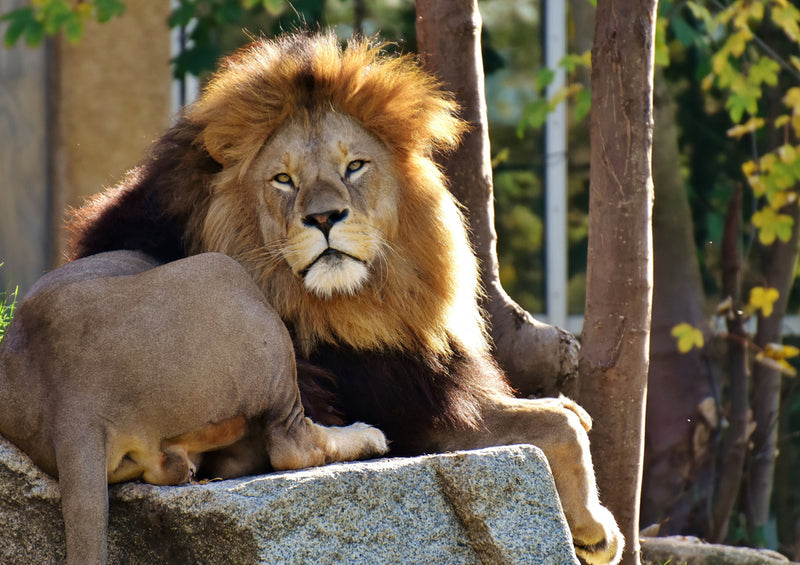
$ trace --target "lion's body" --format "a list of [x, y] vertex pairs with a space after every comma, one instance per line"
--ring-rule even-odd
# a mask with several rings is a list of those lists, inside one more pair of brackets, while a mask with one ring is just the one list
[[234, 445], [248, 434], [257, 438], [248, 460], [269, 460], [274, 469], [293, 469], [382, 454], [387, 450], [383, 433], [362, 424], [339, 429], [321, 427], [305, 418], [296, 382], [293, 346], [285, 327], [241, 265], [221, 254], [203, 254], [162, 265], [137, 252], [119, 251], [87, 257], [46, 274], [22, 300], [0, 346], [0, 432], [31, 456], [35, 463], [60, 481], [69, 565], [105, 563], [107, 496], [107, 483], [138, 479], [155, 484], [175, 485], [189, 481], [198, 454]]
[[587, 444], [588, 415], [569, 401], [515, 401], [503, 375], [492, 360], [480, 309], [477, 268], [462, 215], [433, 159], [435, 152], [455, 148], [465, 128], [450, 97], [408, 57], [388, 57], [365, 41], [354, 41], [343, 51], [333, 34], [293, 34], [271, 41], [258, 41], [226, 60], [201, 97], [153, 147], [148, 157], [116, 187], [105, 192], [76, 212], [71, 228], [73, 258], [115, 249], [138, 249], [164, 262], [209, 250], [230, 255], [246, 268], [289, 330], [299, 362], [300, 377], [314, 382], [302, 389], [307, 413], [322, 422], [363, 420], [386, 431], [394, 453], [405, 454], [515, 442], [535, 442], [548, 455], [577, 545], [592, 563], [615, 561], [622, 545], [616, 525], [597, 499]]

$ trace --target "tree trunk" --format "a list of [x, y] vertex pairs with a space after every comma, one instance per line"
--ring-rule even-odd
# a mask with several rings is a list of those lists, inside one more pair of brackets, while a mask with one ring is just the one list
[[726, 214], [722, 246], [722, 286], [723, 296], [732, 299], [731, 311], [727, 317], [728, 341], [727, 349], [730, 403], [728, 413], [729, 425], [714, 500], [709, 540], [718, 543], [723, 542], [727, 534], [730, 518], [740, 489], [748, 438], [748, 396], [747, 341], [741, 309], [741, 266], [739, 246], [742, 212], [742, 187], [737, 187]]
[[601, 496], [615, 516], [628, 542], [623, 557], [623, 564], [640, 564], [639, 515], [652, 291], [653, 268], [651, 220], [653, 200], [651, 171], [654, 46], [656, 10], [656, 0], [598, 0], [592, 58], [592, 89], [589, 233], [586, 305], [580, 365], [580, 401], [595, 418], [592, 447]]
[[462, 108], [462, 117], [473, 125], [458, 151], [440, 160], [450, 181], [451, 191], [464, 206], [471, 232], [473, 246], [482, 267], [482, 283], [487, 295], [485, 306], [488, 314], [498, 362], [508, 374], [513, 386], [523, 395], [553, 395], [559, 392], [569, 393], [574, 390], [579, 347], [576, 339], [566, 331], [537, 321], [508, 297], [500, 284], [494, 220], [492, 176], [484, 88], [484, 79], [480, 48], [481, 20], [476, 0], [416, 0], [417, 19], [416, 24], [418, 48], [424, 66], [443, 81], [445, 88], [453, 92]]
[[654, 289], [648, 384], [648, 397], [656, 400], [647, 404], [641, 526], [661, 522], [660, 535], [691, 534], [706, 537], [710, 522], [709, 507], [713, 491], [717, 396], [710, 368], [700, 348], [684, 354], [678, 351], [671, 329], [682, 321], [699, 328], [705, 324], [704, 295], [693, 235], [691, 212], [684, 182], [676, 163], [680, 161], [674, 104], [661, 69], [655, 70], [653, 162], [655, 198], [653, 214], [654, 261]]
[[[753, 398], [752, 402], [753, 416], [756, 426], [752, 439], [753, 449], [749, 460], [744, 503], [750, 542], [760, 546], [765, 545], [764, 530], [768, 520], [777, 452], [777, 435], [781, 394], [781, 376], [777, 371], [756, 362], [753, 371]], [[800, 248], [798, 226], [800, 222], [798, 206], [795, 202], [780, 212], [791, 215], [796, 225], [789, 242], [776, 241], [767, 252], [764, 267], [765, 285], [778, 290], [780, 296], [773, 306], [775, 312], [769, 317], [759, 316], [755, 343], [762, 348], [771, 343], [779, 343], [781, 339], [781, 330], [790, 292], [795, 276], [795, 270]]]

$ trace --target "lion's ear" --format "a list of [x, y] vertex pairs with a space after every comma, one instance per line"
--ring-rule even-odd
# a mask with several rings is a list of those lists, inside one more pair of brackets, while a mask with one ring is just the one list
[[214, 131], [220, 127], [208, 126], [203, 130], [203, 146], [212, 158], [224, 168], [230, 167], [237, 160], [234, 155], [235, 151], [235, 146], [228, 141], [229, 137], [222, 135], [218, 131]]
[[258, 154], [265, 140], [257, 136], [253, 130], [249, 131], [245, 128], [237, 129], [237, 135], [233, 135], [221, 125], [208, 125], [203, 132], [203, 144], [205, 149], [211, 157], [225, 169], [236, 167], [240, 168], [239, 174], [243, 174], [249, 167], [253, 160]]

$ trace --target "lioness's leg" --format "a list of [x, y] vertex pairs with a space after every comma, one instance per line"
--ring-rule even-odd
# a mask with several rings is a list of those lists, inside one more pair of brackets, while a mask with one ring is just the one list
[[108, 485], [105, 452], [105, 435], [101, 428], [82, 428], [67, 424], [58, 427], [55, 439], [56, 458], [62, 501], [62, 513], [64, 521], [68, 565], [104, 565], [107, 561]]
[[298, 469], [326, 464], [331, 462], [353, 460], [383, 455], [388, 451], [386, 438], [380, 430], [362, 423], [357, 423], [344, 427], [327, 427], [316, 424], [305, 416], [298, 394], [297, 399], [286, 418], [268, 423], [266, 431], [267, 449], [272, 467], [276, 470]]
[[592, 423], [588, 415], [573, 402], [565, 398], [529, 400], [501, 397], [493, 400], [484, 409], [484, 429], [465, 433], [460, 431], [443, 436], [442, 447], [451, 450], [526, 443], [539, 447], [547, 457], [578, 554], [590, 564], [617, 563], [624, 541], [613, 517], [600, 503], [596, 487], [587, 433]]

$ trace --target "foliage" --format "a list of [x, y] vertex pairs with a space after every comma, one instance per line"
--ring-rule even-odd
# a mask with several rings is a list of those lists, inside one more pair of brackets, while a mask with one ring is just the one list
[[[785, 0], [737, 0], [713, 15], [705, 5], [689, 1], [687, 6], [706, 35], [693, 34], [678, 26], [686, 41], [696, 44], [700, 38], [723, 37], [712, 49], [709, 72], [701, 83], [706, 92], [715, 89], [721, 95], [730, 119], [734, 124], [726, 134], [735, 139], [750, 136], [753, 158], [742, 164], [741, 171], [760, 207], [752, 213], [751, 220], [762, 245], [769, 246], [778, 241], [789, 242], [795, 227], [793, 217], [783, 212], [786, 206], [797, 205], [798, 185], [800, 178], [800, 146], [788, 140], [800, 138], [800, 86], [791, 87], [782, 98], [784, 112], [774, 116], [762, 116], [764, 109], [760, 104], [766, 88], [778, 86], [779, 74], [786, 73], [794, 81], [800, 83], [800, 58], [792, 55], [787, 62], [766, 45], [752, 29], [764, 23], [765, 18], [784, 33], [785, 38], [796, 48], [800, 47], [800, 11]], [[748, 313], [760, 312], [763, 317], [771, 317], [778, 294], [777, 289], [755, 286], [751, 289], [749, 302], [744, 306]], [[769, 127], [779, 133], [785, 142], [775, 149], [758, 154], [759, 131]], [[683, 324], [673, 329], [680, 350], [686, 353], [686, 329]], [[756, 359], [766, 363], [775, 359], [770, 355], [760, 354]], [[785, 359], [791, 356], [782, 351], [778, 354], [786, 375]]]
[[[14, 313], [18, 291], [17, 287], [16, 290], [0, 292], [0, 341], [3, 339], [6, 329], [9, 324]], [[2, 267], [3, 263], [0, 263], [0, 267]]]
[[[536, 74], [536, 89], [539, 96], [525, 105], [522, 116], [519, 122], [517, 132], [518, 136], [522, 137], [526, 128], [539, 129], [545, 124], [548, 115], [561, 103], [567, 100], [575, 100], [572, 108], [574, 120], [578, 122], [588, 115], [591, 105], [591, 91], [579, 82], [571, 82], [559, 88], [547, 98], [545, 94], [546, 89], [551, 85], [556, 76], [555, 71], [547, 67], [542, 67]], [[563, 57], [559, 64], [572, 77], [580, 68], [591, 68], [591, 52], [587, 51], [580, 55], [569, 54]]]
[[[687, 93], [679, 104], [685, 120], [682, 148], [687, 155], [688, 177], [697, 202], [708, 210], [699, 225], [701, 262], [707, 273], [721, 279], [723, 270], [736, 269], [744, 301], [734, 296], [722, 296], [710, 333], [727, 341], [729, 356], [743, 345], [753, 353], [746, 358], [784, 376], [795, 376], [799, 348], [784, 343], [766, 343], [761, 330], [771, 326], [787, 312], [778, 310], [779, 291], [768, 284], [781, 285], [768, 270], [777, 249], [792, 249], [778, 244], [792, 241], [799, 227], [795, 224], [800, 184], [800, 58], [780, 54], [796, 52], [800, 46], [800, 10], [786, 0], [736, 0], [724, 5], [718, 2], [664, 2], [662, 16], [669, 21], [663, 46], [670, 61], [684, 73], [681, 78], [676, 70], [671, 79]], [[778, 548], [779, 539], [791, 539], [790, 525], [780, 533], [774, 524], [795, 522], [797, 511], [774, 503], [772, 516], [766, 524], [757, 521], [764, 519], [752, 513], [752, 497], [768, 498], [769, 488], [756, 489], [772, 479], [762, 475], [754, 479], [757, 459], [767, 460], [777, 456], [763, 439], [747, 440], [754, 428], [761, 434], [775, 425], [776, 413], [768, 413], [759, 397], [777, 392], [767, 390], [760, 380], [748, 384], [756, 392], [751, 399], [745, 398], [743, 411], [733, 415], [733, 385], [722, 392], [731, 396], [731, 406], [721, 406], [732, 417], [754, 417], [744, 438], [736, 437], [732, 426], [722, 432], [732, 441], [753, 441], [746, 453], [750, 483], [742, 489], [751, 500], [737, 503], [741, 514], [731, 518], [728, 541]], [[735, 185], [745, 184], [751, 189], [745, 196], [743, 220], [750, 220], [742, 234], [724, 227], [723, 217]], [[672, 330], [680, 352], [690, 351], [695, 344], [688, 344], [688, 337], [701, 330], [681, 323]], [[717, 242], [724, 240], [729, 244], [738, 242], [738, 260], [721, 259]], [[756, 318], [759, 331], [753, 339], [739, 327], [750, 318]], [[790, 480], [775, 485], [784, 498], [798, 495]], [[789, 437], [784, 426], [788, 418], [785, 408], [780, 415], [781, 437]], [[713, 124], [717, 131], [725, 131], [727, 140], [706, 134]], [[730, 334], [720, 329], [726, 319], [732, 322]], [[701, 101], [701, 111], [693, 115], [687, 110]], [[792, 449], [782, 449], [784, 454], [797, 449], [799, 443], [794, 439]], [[717, 493], [717, 497], [735, 496], [735, 492]], [[752, 407], [754, 416], [747, 416], [747, 406]], [[764, 377], [764, 370], [752, 373]], [[747, 390], [747, 383], [735, 390]]]
[[762, 244], [770, 245], [777, 239], [786, 242], [791, 238], [794, 219], [780, 211], [784, 206], [797, 202], [797, 184], [800, 179], [800, 146], [788, 141], [800, 137], [800, 84], [789, 89], [783, 98], [784, 112], [776, 116], [760, 116], [764, 108], [758, 104], [763, 97], [765, 88], [777, 86], [781, 71], [788, 73], [795, 83], [800, 83], [800, 58], [792, 55], [787, 62], [766, 46], [754, 30], [768, 18], [771, 24], [783, 31], [785, 37], [796, 49], [800, 47], [800, 10], [785, 0], [771, 0], [751, 1], [737, 0], [713, 15], [705, 6], [695, 2], [687, 2], [693, 14], [700, 19], [709, 34], [725, 33], [724, 38], [711, 57], [711, 71], [703, 81], [704, 89], [718, 88], [725, 97], [725, 106], [735, 126], [728, 130], [728, 135], [737, 138], [748, 135], [756, 139], [756, 134], [761, 128], [772, 127], [779, 131], [786, 141], [779, 148], [759, 154], [754, 150], [753, 159], [742, 164], [742, 170], [755, 196], [764, 205], [751, 217]]
[[85, 21], [92, 19], [102, 23], [122, 14], [125, 9], [124, 3], [119, 0], [80, 0], [74, 3], [67, 0], [32, 0], [29, 6], [20, 7], [3, 15], [0, 20], [8, 23], [4, 38], [5, 46], [10, 47], [23, 37], [26, 44], [31, 47], [39, 45], [46, 35], [56, 35], [62, 31], [69, 42], [77, 42], [83, 35]]

